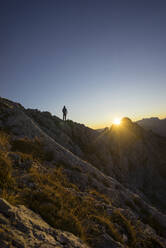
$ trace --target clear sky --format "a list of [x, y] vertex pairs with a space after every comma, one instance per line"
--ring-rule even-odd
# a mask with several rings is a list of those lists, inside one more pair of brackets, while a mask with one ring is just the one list
[[61, 118], [61, 110], [64, 104], [68, 108], [69, 114], [68, 118], [95, 128], [99, 127], [108, 126], [115, 117], [127, 116], [135, 120], [140, 118], [153, 116], [166, 117], [166, 0], [161, 0], [0, 0], [0, 96], [19, 102], [27, 108], [37, 108], [41, 110], [47, 110]]

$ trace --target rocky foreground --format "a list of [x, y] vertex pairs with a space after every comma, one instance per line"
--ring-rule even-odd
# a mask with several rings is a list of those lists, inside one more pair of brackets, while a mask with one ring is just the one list
[[3, 199], [0, 199], [0, 241], [1, 239], [0, 248], [15, 247], [30, 247], [51, 248], [55, 247], [60, 248], [64, 247], [67, 248], [89, 248], [83, 242], [71, 233], [61, 231], [50, 227], [47, 223], [43, 221], [41, 217], [36, 214], [22, 205], [22, 206], [15, 207], [13, 206]]
[[64, 122], [47, 112], [41, 112], [37, 110], [27, 110], [17, 103], [12, 102], [6, 99], [0, 98], [0, 224], [0, 247], [69, 247], [122, 248], [131, 247], [142, 248], [166, 248], [166, 217], [164, 209], [166, 204], [165, 191], [166, 174], [165, 139], [149, 133], [128, 119], [124, 119], [123, 128], [119, 129], [113, 127], [100, 133], [84, 126], [70, 121]]

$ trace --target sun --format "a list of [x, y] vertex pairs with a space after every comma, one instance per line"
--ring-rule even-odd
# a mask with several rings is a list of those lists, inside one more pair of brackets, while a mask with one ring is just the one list
[[115, 118], [113, 122], [113, 124], [118, 125], [120, 125], [121, 121], [121, 119], [119, 118]]

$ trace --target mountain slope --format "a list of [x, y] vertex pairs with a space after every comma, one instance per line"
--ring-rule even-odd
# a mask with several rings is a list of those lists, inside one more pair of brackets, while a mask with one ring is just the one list
[[152, 117], [154, 118], [147, 118], [137, 121], [138, 124], [144, 128], [148, 130], [151, 130], [157, 134], [162, 136], [166, 137], [166, 119], [160, 119], [156, 117]]
[[[147, 198], [140, 191], [136, 193], [137, 185], [134, 193], [126, 185], [123, 179], [123, 172], [119, 173], [119, 162], [113, 152], [113, 146], [117, 151], [117, 136], [111, 138], [110, 133], [114, 136], [112, 131], [100, 134], [79, 124], [68, 122], [64, 123], [57, 118], [45, 113], [38, 113], [32, 117], [33, 110], [26, 110], [20, 105], [12, 102], [6, 99], [0, 98], [0, 181], [0, 195], [15, 205], [22, 204], [41, 215], [43, 219], [53, 227], [70, 232], [78, 236], [91, 247], [99, 248], [114, 247], [165, 247], [166, 243], [166, 217], [163, 213], [152, 206]], [[67, 149], [68, 141], [72, 142], [71, 149], [76, 146], [75, 154]], [[40, 115], [40, 119], [46, 114], [47, 118], [43, 120], [42, 124], [34, 118]], [[58, 135], [64, 137], [64, 141], [60, 137], [61, 145], [57, 141]], [[105, 161], [99, 165], [103, 155]], [[83, 160], [77, 156], [80, 151]], [[118, 174], [122, 176], [118, 178]], [[122, 181], [123, 185], [118, 181]], [[88, 162], [84, 161], [85, 158]]]
[[[129, 121], [127, 124], [124, 120], [122, 125], [120, 126], [113, 125], [111, 129], [106, 129], [99, 133], [80, 124], [75, 123], [71, 121], [64, 122], [47, 112], [42, 112], [35, 110], [26, 110], [26, 112], [40, 127], [40, 128], [56, 141], [76, 155], [89, 162], [105, 174], [115, 178], [125, 185], [141, 195], [143, 194], [155, 205], [164, 211], [166, 208], [166, 158], [165, 154], [166, 146], [166, 139], [165, 139], [145, 130], [138, 125]], [[155, 176], [156, 180], [152, 180]]]

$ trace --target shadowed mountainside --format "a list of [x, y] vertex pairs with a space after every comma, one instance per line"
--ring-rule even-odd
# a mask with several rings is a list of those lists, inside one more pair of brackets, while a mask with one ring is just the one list
[[[165, 139], [146, 131], [126, 118], [120, 128], [112, 126], [112, 128], [99, 133], [82, 125], [70, 121], [64, 122], [47, 112], [41, 112], [37, 110], [26, 110], [19, 104], [0, 97], [0, 196], [16, 206], [21, 204], [26, 207], [13, 207], [2, 199], [0, 203], [0, 240], [4, 242], [4, 247], [18, 247], [17, 240], [21, 247], [31, 247], [27, 236], [20, 233], [26, 231], [31, 234], [31, 242], [35, 241], [35, 232], [38, 237], [38, 242], [35, 247], [49, 247], [49, 246], [41, 246], [40, 240], [47, 240], [53, 248], [58, 244], [52, 244], [53, 232], [62, 232], [66, 231], [75, 234], [68, 234], [67, 238], [73, 245], [68, 247], [75, 247], [76, 242], [82, 242], [74, 236], [77, 236], [90, 247], [100, 248], [115, 247], [155, 247], [164, 248], [166, 244], [166, 218], [164, 214], [165, 194]], [[29, 229], [28, 222], [33, 223], [32, 214], [28, 209], [32, 210], [41, 216], [52, 228], [48, 236], [48, 229], [42, 229], [42, 224]], [[17, 219], [12, 211], [16, 211], [19, 209], [21, 215], [25, 212], [31, 214], [27, 216], [28, 223], [19, 217], [19, 225]], [[59, 247], [66, 247], [66, 241], [62, 241]], [[14, 235], [13, 231], [21, 235], [21, 239]], [[4, 230], [9, 230], [7, 239]], [[63, 231], [55, 231], [59, 228]], [[151, 179], [155, 177], [155, 182]], [[74, 238], [75, 243], [71, 242]]]
[[110, 148], [113, 162], [113, 171], [117, 179], [126, 186], [134, 191], [147, 197], [152, 203], [160, 208], [165, 212], [166, 202], [166, 151], [166, 139], [155, 134], [150, 131], [145, 130], [137, 124], [132, 122], [129, 118], [123, 118], [121, 126], [113, 125], [110, 130], [107, 131], [103, 134], [107, 140]]
[[151, 130], [157, 134], [162, 136], [166, 137], [166, 119], [160, 119], [156, 117], [151, 117], [153, 118], [147, 118], [137, 121], [138, 124], [147, 130]]

